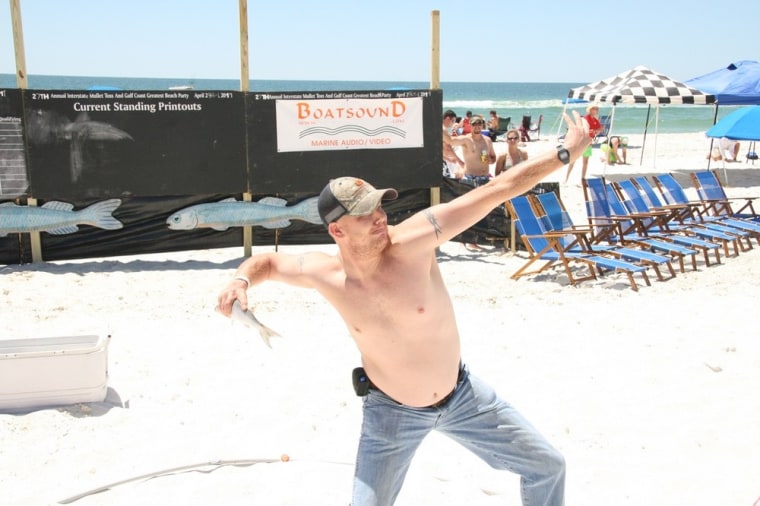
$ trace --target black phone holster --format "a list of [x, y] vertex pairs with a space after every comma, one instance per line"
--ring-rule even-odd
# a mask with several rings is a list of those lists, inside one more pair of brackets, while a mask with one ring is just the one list
[[352, 380], [354, 389], [357, 396], [363, 397], [367, 395], [370, 387], [370, 382], [368, 376], [367, 376], [363, 367], [358, 367], [353, 370], [352, 375]]

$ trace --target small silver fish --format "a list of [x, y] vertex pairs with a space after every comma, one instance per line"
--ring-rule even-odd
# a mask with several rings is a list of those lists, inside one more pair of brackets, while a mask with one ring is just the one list
[[250, 309], [244, 311], [241, 306], [239, 301], [235, 300], [232, 306], [231, 318], [247, 326], [258, 330], [260, 335], [267, 346], [271, 349], [270, 338], [273, 337], [281, 337], [280, 334], [260, 322], [254, 315]]

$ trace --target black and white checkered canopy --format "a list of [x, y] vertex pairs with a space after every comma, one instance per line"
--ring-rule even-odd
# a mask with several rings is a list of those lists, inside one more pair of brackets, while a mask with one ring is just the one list
[[582, 99], [591, 102], [601, 102], [631, 104], [710, 104], [715, 102], [715, 97], [688, 86], [642, 66], [638, 66], [633, 69], [609, 78], [570, 90], [568, 98]]

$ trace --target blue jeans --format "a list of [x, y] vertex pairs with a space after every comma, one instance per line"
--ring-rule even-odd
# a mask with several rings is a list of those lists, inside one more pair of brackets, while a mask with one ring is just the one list
[[436, 430], [448, 436], [470, 450], [495, 469], [508, 470], [521, 476], [521, 491], [523, 506], [559, 506], [564, 504], [565, 461], [562, 455], [512, 406], [498, 397], [490, 386], [473, 375], [466, 369], [447, 404], [437, 408], [415, 408], [401, 405], [380, 391], [372, 389], [363, 401], [363, 421], [356, 464], [352, 506], [389, 506], [393, 504], [401, 488], [412, 458], [421, 442], [430, 431]]

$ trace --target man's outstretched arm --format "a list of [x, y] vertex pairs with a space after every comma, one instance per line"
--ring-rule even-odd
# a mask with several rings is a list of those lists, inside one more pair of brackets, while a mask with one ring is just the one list
[[239, 300], [243, 309], [248, 309], [247, 289], [266, 281], [277, 281], [304, 288], [313, 288], [313, 278], [309, 273], [323, 263], [326, 255], [319, 253], [307, 253], [299, 255], [294, 255], [279, 253], [265, 253], [252, 256], [243, 262], [242, 262], [227, 285], [220, 293], [218, 297], [218, 308], [226, 317], [230, 315], [233, 302]]
[[[488, 184], [476, 188], [447, 203], [431, 207], [416, 214], [393, 228], [393, 243], [404, 248], [409, 248], [413, 251], [425, 251], [443, 244], [470, 227], [486, 216], [489, 212], [509, 199], [524, 194], [544, 178], [567, 164], [559, 159], [557, 149], [551, 148], [544, 153], [519, 164], [492, 179]], [[571, 161], [577, 159], [591, 141], [588, 135], [587, 123], [574, 111], [573, 116], [563, 115], [568, 127], [563, 146], [569, 152]]]

